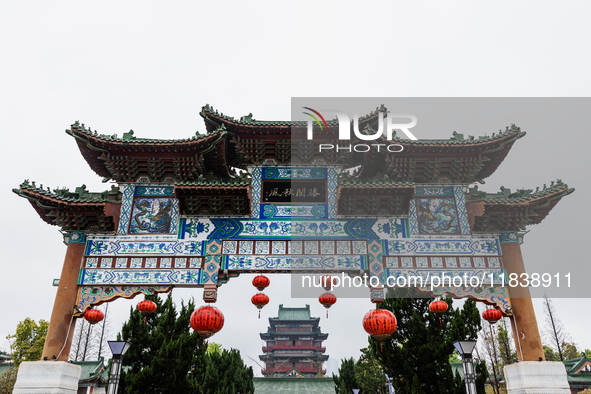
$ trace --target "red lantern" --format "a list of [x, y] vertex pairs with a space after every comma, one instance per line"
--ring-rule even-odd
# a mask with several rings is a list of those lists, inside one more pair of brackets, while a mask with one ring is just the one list
[[155, 312], [157, 308], [157, 304], [152, 301], [148, 300], [145, 300], [140, 302], [137, 306], [137, 308], [144, 317], [143, 323], [145, 326], [146, 318], [147, 316]]
[[337, 280], [337, 278], [330, 276], [322, 276], [320, 280], [321, 285], [325, 290], [330, 291], [335, 287]]
[[331, 293], [324, 293], [319, 297], [319, 301], [327, 310], [327, 319], [328, 317], [328, 309], [337, 302], [337, 297]]
[[269, 278], [263, 275], [258, 275], [253, 279], [252, 283], [254, 287], [255, 287], [260, 291], [262, 291], [271, 284]]
[[260, 318], [260, 311], [269, 301], [269, 297], [263, 293], [257, 293], [251, 298], [251, 302], [259, 309], [259, 320]]
[[438, 301], [433, 301], [429, 306], [430, 311], [436, 314], [439, 318], [440, 322], [440, 326], [442, 326], [442, 321], [441, 317], [448, 309], [448, 304], [445, 302], [440, 300]]
[[194, 331], [195, 331], [203, 338], [208, 338], [221, 330], [224, 324], [224, 315], [218, 308], [210, 306], [203, 306], [193, 312], [190, 319], [190, 324]]
[[[366, 313], [363, 319], [363, 326], [366, 332], [372, 336], [376, 340], [381, 342], [387, 339], [395, 332], [397, 325], [397, 321], [393, 313], [384, 309], [375, 309], [377, 310], [372, 310]], [[383, 343], [381, 346], [383, 352]]]
[[502, 317], [502, 312], [497, 309], [486, 309], [482, 314], [483, 319], [487, 321], [492, 325], [498, 322]]
[[100, 310], [94, 309], [90, 309], [85, 312], [84, 317], [89, 323], [94, 325], [95, 324], [103, 320], [104, 318], [104, 314]]

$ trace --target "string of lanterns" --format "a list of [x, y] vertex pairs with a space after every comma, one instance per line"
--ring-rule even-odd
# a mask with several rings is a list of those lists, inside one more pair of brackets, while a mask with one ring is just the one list
[[259, 310], [258, 317], [260, 320], [260, 313], [262, 308], [269, 303], [269, 297], [265, 294], [261, 292], [270, 285], [270, 279], [263, 275], [258, 275], [253, 279], [252, 283], [254, 287], [258, 289], [260, 293], [255, 294], [251, 299], [252, 304], [256, 306]]

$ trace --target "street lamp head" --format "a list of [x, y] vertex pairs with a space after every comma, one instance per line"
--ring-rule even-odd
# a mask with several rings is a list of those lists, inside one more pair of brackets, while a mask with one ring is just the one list
[[124, 355], [131, 345], [132, 344], [126, 341], [108, 341], [109, 346], [114, 357], [115, 356], [120, 356]]
[[462, 340], [464, 341], [457, 341], [453, 343], [454, 346], [460, 354], [461, 355], [471, 355], [476, 345], [476, 341], [466, 340]]
[[358, 394], [360, 390], [361, 389], [352, 389], [352, 390], [354, 394]]

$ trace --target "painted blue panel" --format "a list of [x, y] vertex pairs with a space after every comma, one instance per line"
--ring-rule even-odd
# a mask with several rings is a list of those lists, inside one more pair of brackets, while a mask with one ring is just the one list
[[297, 205], [260, 204], [260, 218], [263, 219], [279, 218], [316, 219], [328, 219], [328, 204]]
[[165, 197], [169, 197], [173, 196], [173, 187], [157, 186], [136, 186], [134, 195], [137, 196]]
[[306, 167], [300, 168], [294, 167], [290, 168], [274, 167], [262, 167], [262, 179], [327, 179], [327, 168], [314, 168]]

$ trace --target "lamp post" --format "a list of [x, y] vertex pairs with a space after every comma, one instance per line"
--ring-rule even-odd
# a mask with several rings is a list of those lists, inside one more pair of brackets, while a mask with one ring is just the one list
[[467, 394], [477, 394], [476, 386], [475, 381], [475, 374], [473, 362], [472, 353], [476, 345], [476, 341], [466, 340], [462, 341], [457, 341], [453, 343], [454, 347], [456, 348], [462, 357], [463, 366], [464, 370], [464, 378], [466, 386], [466, 390]]
[[394, 378], [390, 378], [387, 374], [385, 374], [386, 380], [387, 378], [388, 389], [389, 394], [393, 394], [395, 393], [395, 389], [393, 387], [393, 383], [392, 385], [393, 379]]
[[109, 378], [107, 394], [116, 394], [118, 389], [121, 370], [122, 364], [122, 357], [127, 351], [131, 344], [126, 341], [108, 341], [109, 346], [113, 355], [111, 367], [111, 372]]

